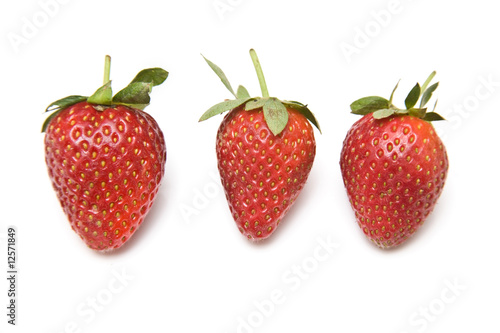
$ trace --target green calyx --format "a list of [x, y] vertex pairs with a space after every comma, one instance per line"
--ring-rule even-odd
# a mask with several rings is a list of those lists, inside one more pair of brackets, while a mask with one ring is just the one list
[[[381, 119], [389, 117], [393, 115], [409, 115], [429, 121], [445, 120], [442, 116], [435, 112], [434, 113], [438, 101], [435, 102], [432, 112], [428, 112], [425, 106], [431, 98], [432, 94], [437, 88], [439, 83], [437, 82], [429, 86], [430, 83], [436, 74], [434, 70], [421, 87], [418, 82], [410, 91], [405, 100], [405, 109], [398, 108], [392, 104], [394, 94], [398, 86], [399, 82], [396, 85], [392, 92], [389, 100], [378, 96], [369, 96], [357, 100], [350, 105], [352, 113], [360, 115], [366, 115], [372, 113], [375, 119]], [[419, 107], [416, 106], [420, 99]]]
[[89, 96], [72, 95], [58, 100], [52, 103], [46, 108], [45, 112], [53, 112], [45, 121], [42, 127], [42, 132], [45, 132], [48, 125], [53, 118], [61, 111], [73, 105], [83, 101], [100, 106], [110, 106], [123, 105], [143, 110], [150, 102], [150, 94], [153, 87], [162, 84], [167, 78], [169, 73], [161, 68], [152, 68], [141, 70], [128, 85], [113, 96], [112, 92], [110, 76], [110, 67], [111, 59], [108, 54], [105, 58], [104, 83], [100, 88], [95, 91], [93, 95]]
[[288, 121], [288, 113], [287, 109], [292, 109], [296, 110], [303, 115], [321, 132], [320, 126], [313, 113], [309, 110], [307, 106], [299, 102], [293, 101], [280, 100], [275, 97], [270, 97], [259, 60], [255, 51], [251, 48], [250, 53], [259, 81], [262, 97], [251, 97], [246, 88], [240, 85], [235, 93], [225, 74], [219, 67], [204, 57], [203, 57], [207, 63], [221, 80], [224, 85], [235, 98], [235, 99], [225, 101], [217, 104], [208, 109], [201, 117], [198, 121], [203, 121], [224, 112], [244, 105], [244, 109], [248, 111], [262, 108], [266, 123], [273, 134], [276, 135], [280, 134], [286, 126]]

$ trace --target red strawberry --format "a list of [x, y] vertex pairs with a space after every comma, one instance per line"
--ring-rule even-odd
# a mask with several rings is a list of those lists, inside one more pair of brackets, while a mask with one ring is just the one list
[[273, 233], [295, 201], [305, 184], [314, 161], [316, 147], [313, 130], [309, 120], [319, 129], [318, 122], [307, 106], [298, 102], [282, 101], [269, 96], [260, 65], [254, 50], [249, 50], [261, 85], [263, 98], [250, 96], [245, 88], [240, 86], [235, 94], [223, 72], [215, 64], [205, 59], [236, 99], [227, 100], [212, 107], [201, 117], [200, 122], [225, 111], [231, 110], [224, 118], [217, 133], [216, 148], [219, 172], [231, 213], [241, 233], [252, 241], [265, 239]]
[[112, 97], [109, 75], [109, 57], [106, 57], [106, 72], [105, 85], [99, 89], [91, 97], [77, 96], [70, 96], [52, 103], [46, 110], [55, 111], [45, 122], [42, 130], [45, 134], [45, 156], [49, 175], [58, 198], [72, 228], [85, 242], [90, 248], [100, 251], [115, 249], [123, 245], [140, 226], [152, 205], [164, 174], [166, 157], [166, 149], [163, 134], [155, 120], [141, 109], [149, 104], [149, 93], [152, 87], [162, 83], [169, 74], [158, 67], [141, 71], [127, 87]]
[[[422, 87], [417, 83], [405, 100], [406, 109], [398, 109], [392, 103], [392, 94], [390, 100], [374, 96], [363, 98], [351, 104], [352, 113], [365, 115], [351, 127], [343, 143], [340, 164], [344, 182], [351, 205], [355, 213], [358, 224], [368, 238], [381, 248], [391, 248], [404, 242], [418, 230], [432, 211], [443, 189], [448, 169], [448, 160], [445, 147], [429, 121], [444, 119], [435, 112], [426, 112], [425, 106], [439, 83], [426, 88], [436, 73], [433, 72]], [[419, 108], [414, 107], [422, 95]]]

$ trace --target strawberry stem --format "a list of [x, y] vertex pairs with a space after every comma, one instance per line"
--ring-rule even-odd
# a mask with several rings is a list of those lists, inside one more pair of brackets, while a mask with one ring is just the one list
[[105, 59], [104, 75], [103, 84], [109, 83], [108, 82], [110, 81], [110, 72], [111, 58], [108, 54], [107, 56], [106, 54]]
[[269, 93], [267, 87], [262, 69], [258, 58], [256, 53], [254, 49], [250, 49], [250, 55], [254, 65], [258, 78], [263, 98], [267, 98], [269, 97]]
[[111, 58], [109, 55], [105, 55], [105, 60], [103, 84], [94, 94], [87, 98], [87, 102], [92, 104], [103, 105], [111, 105], [112, 101], [112, 93], [110, 77], [110, 66]]

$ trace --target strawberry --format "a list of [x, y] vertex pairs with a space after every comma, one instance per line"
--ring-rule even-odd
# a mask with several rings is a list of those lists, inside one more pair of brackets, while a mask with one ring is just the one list
[[[354, 211], [359, 226], [367, 237], [381, 248], [390, 248], [402, 244], [420, 228], [433, 209], [443, 189], [448, 169], [448, 160], [445, 147], [430, 122], [444, 119], [433, 111], [428, 113], [425, 107], [439, 83], [428, 86], [435, 74], [433, 71], [422, 87], [417, 83], [410, 92], [405, 101], [406, 109], [399, 109], [392, 104], [394, 89], [389, 100], [381, 97], [373, 96], [362, 98], [351, 104], [352, 113], [363, 115], [350, 129], [343, 143], [340, 164], [343, 180], [350, 203]], [[421, 102], [419, 107], [414, 107], [420, 98]]]
[[161, 84], [169, 74], [161, 68], [152, 68], [141, 71], [128, 86], [112, 97], [111, 84], [109, 77], [110, 57], [106, 56], [105, 84], [90, 97], [80, 96], [69, 96], [50, 104], [46, 111], [53, 112], [44, 123], [42, 130], [45, 134], [45, 157], [49, 176], [56, 194], [72, 228], [92, 250], [103, 251], [119, 248], [136, 232], [153, 204], [164, 174], [166, 157], [166, 149], [163, 133], [154, 119], [142, 109], [149, 104], [149, 94], [153, 86]]
[[263, 97], [251, 97], [246, 89], [241, 85], [235, 93], [221, 69], [205, 58], [209, 65], [236, 99], [224, 101], [212, 107], [201, 116], [200, 121], [229, 110], [219, 127], [216, 140], [216, 150], [219, 172], [230, 210], [240, 232], [249, 239], [253, 241], [266, 239], [274, 232], [299, 195], [309, 175], [315, 156], [316, 146], [313, 129], [309, 121], [319, 129], [319, 125], [315, 117], [306, 105], [293, 101], [282, 101], [269, 95], [260, 64], [253, 48], [250, 52], [259, 80]]

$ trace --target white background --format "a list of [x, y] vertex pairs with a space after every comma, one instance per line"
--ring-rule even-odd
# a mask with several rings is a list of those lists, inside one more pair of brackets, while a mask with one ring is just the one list
[[[500, 222], [498, 215], [498, 133], [500, 86], [498, 34], [500, 22], [495, 1], [372, 0], [356, 1], [215, 0], [169, 1], [26, 0], [2, 2], [0, 10], [1, 34], [1, 105], [0, 326], [2, 332], [262, 332], [491, 332], [499, 330], [500, 291], [498, 263]], [[165, 179], [152, 212], [130, 242], [114, 253], [103, 255], [90, 251], [71, 229], [51, 187], [44, 162], [42, 125], [46, 105], [70, 94], [89, 95], [101, 85], [104, 55], [112, 55], [111, 75], [115, 92], [124, 87], [140, 69], [159, 66], [171, 72], [166, 82], [154, 90], [147, 112], [154, 116], [165, 133], [168, 152]], [[382, 251], [366, 240], [356, 223], [342, 183], [338, 161], [344, 136], [357, 117], [350, 114], [349, 103], [368, 94], [388, 97], [397, 80], [402, 79], [394, 102], [402, 106], [405, 95], [418, 80], [421, 84], [432, 70], [437, 70], [439, 112], [449, 120], [435, 124], [447, 148], [451, 163], [447, 183], [434, 211], [415, 237], [396, 250]], [[306, 103], [319, 119], [323, 134], [316, 131], [317, 155], [307, 186], [280, 227], [268, 241], [253, 245], [240, 235], [229, 212], [216, 172], [215, 137], [221, 116], [198, 124], [198, 117], [211, 106], [231, 96], [201, 57], [201, 53], [223, 69], [234, 87], [243, 83], [253, 96], [261, 94], [248, 51], [252, 47], [258, 51], [271, 95]], [[6, 233], [8, 225], [17, 227], [18, 243], [17, 327], [7, 326]], [[328, 253], [321, 244], [335, 243]]]

